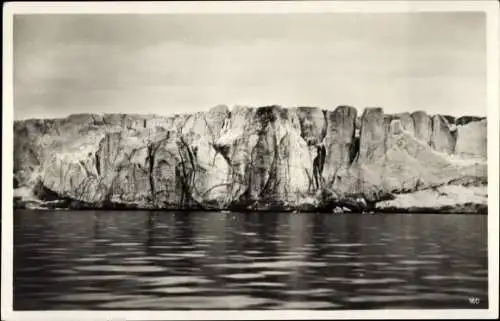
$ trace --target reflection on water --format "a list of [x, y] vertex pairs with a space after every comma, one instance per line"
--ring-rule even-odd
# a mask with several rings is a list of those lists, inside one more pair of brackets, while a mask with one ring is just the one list
[[[340, 215], [322, 214], [183, 212], [101, 211], [15, 211], [14, 306], [15, 310], [46, 309], [166, 309], [348, 309], [387, 308], [486, 308], [488, 304], [487, 291], [487, 217], [468, 215]], [[480, 304], [470, 306], [469, 297], [479, 297]]]

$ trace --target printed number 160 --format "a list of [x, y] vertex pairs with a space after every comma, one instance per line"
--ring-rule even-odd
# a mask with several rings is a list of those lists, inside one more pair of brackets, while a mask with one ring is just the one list
[[480, 303], [480, 299], [476, 297], [469, 297], [468, 300], [470, 304], [474, 304], [476, 305]]

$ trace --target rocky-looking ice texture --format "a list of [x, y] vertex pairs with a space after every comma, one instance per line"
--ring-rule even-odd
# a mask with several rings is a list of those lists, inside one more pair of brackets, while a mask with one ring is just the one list
[[279, 106], [252, 107], [238, 106], [231, 109], [221, 105], [206, 112], [168, 117], [118, 114], [106, 115], [78, 114], [62, 119], [39, 119], [16, 121], [14, 125], [14, 182], [16, 206], [51, 208], [58, 207], [87, 208], [196, 209], [335, 211], [392, 211], [405, 210], [468, 211], [485, 212], [487, 207], [486, 119], [468, 116], [458, 118], [442, 115], [429, 115], [422, 111], [386, 115], [381, 107], [368, 107], [360, 114], [354, 107], [342, 106], [325, 110], [313, 107], [284, 108]]

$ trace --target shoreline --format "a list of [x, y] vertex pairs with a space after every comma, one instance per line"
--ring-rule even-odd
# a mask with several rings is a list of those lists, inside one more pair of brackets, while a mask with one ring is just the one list
[[37, 208], [19, 208], [14, 207], [13, 212], [25, 211], [46, 212], [60, 211], [65, 212], [69, 211], [82, 212], [88, 211], [105, 212], [157, 212], [165, 213], [178, 212], [190, 213], [197, 212], [210, 212], [214, 213], [218, 212], [225, 215], [234, 214], [267, 213], [272, 213], [277, 214], [284, 213], [292, 215], [298, 215], [296, 214], [307, 215], [323, 214], [336, 215], [372, 215], [389, 214], [400, 215], [407, 214], [430, 215], [451, 215], [455, 214], [464, 215], [488, 215], [488, 209], [481, 211], [474, 212], [470, 211], [441, 211], [429, 209], [423, 210], [391, 210], [381, 211], [359, 212], [347, 212], [337, 213], [325, 211], [307, 211], [265, 210], [253, 210], [239, 211], [219, 210], [197, 209], [188, 210], [184, 209], [168, 209], [134, 208], [125, 208], [121, 209], [113, 208], [82, 208], [78, 209], [66, 208], [55, 208], [51, 209]]

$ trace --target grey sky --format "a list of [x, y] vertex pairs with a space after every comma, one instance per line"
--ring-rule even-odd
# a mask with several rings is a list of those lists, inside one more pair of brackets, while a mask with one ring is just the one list
[[14, 114], [16, 119], [40, 117], [63, 117], [72, 113], [91, 112], [153, 113], [165, 115], [205, 110], [218, 104], [257, 106], [275, 104], [286, 106], [315, 106], [332, 109], [341, 104], [353, 105], [360, 110], [367, 106], [381, 106], [388, 113], [421, 109], [428, 112], [456, 115], [486, 115], [486, 46], [485, 15], [481, 13], [364, 13], [208, 15], [202, 14], [162, 15], [16, 15], [14, 23]]

